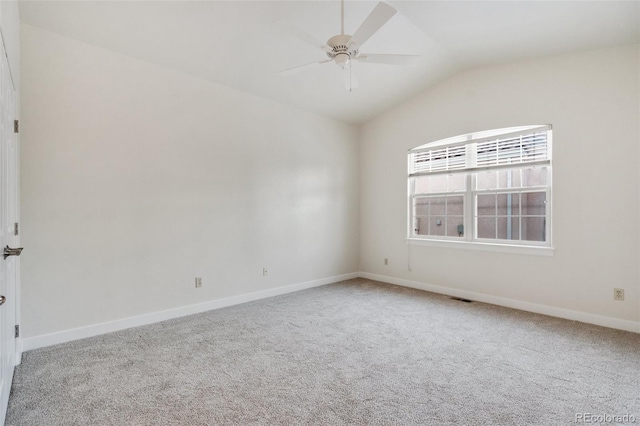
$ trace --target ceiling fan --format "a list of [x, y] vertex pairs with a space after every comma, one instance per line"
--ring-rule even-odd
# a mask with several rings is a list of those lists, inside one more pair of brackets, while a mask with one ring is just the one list
[[288, 26], [287, 31], [295, 37], [324, 51], [329, 59], [296, 66], [279, 72], [280, 75], [288, 76], [326, 63], [335, 62], [342, 71], [346, 89], [350, 91], [359, 86], [353, 72], [351, 64], [355, 61], [399, 65], [407, 63], [419, 56], [417, 55], [385, 54], [368, 54], [360, 53], [359, 48], [397, 13], [396, 9], [383, 2], [379, 2], [373, 10], [352, 36], [344, 33], [344, 0], [341, 0], [341, 33], [330, 38], [325, 44], [309, 34], [295, 27]]

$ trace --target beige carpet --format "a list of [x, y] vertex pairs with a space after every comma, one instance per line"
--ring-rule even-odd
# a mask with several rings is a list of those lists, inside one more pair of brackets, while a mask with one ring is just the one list
[[576, 414], [635, 416], [640, 424], [640, 335], [483, 304], [456, 301], [444, 296], [358, 279], [147, 326], [28, 352], [16, 370], [6, 425], [180, 425], [257, 424], [546, 425], [575, 424]]

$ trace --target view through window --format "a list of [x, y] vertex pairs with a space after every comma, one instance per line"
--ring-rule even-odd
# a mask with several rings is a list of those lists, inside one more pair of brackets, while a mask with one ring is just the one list
[[444, 240], [504, 244], [550, 246], [551, 156], [551, 127], [547, 125], [501, 129], [464, 135], [423, 145], [409, 151], [409, 238], [429, 240]]

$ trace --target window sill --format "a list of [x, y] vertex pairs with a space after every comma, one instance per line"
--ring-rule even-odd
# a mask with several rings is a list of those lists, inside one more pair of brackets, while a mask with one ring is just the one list
[[407, 238], [408, 244], [435, 247], [460, 249], [506, 253], [548, 256], [554, 256], [554, 248], [550, 247], [502, 244], [446, 240], [435, 240], [429, 239]]

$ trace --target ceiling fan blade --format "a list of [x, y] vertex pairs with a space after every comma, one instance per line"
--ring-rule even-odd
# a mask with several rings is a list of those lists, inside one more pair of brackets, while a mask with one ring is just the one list
[[355, 74], [351, 67], [347, 67], [341, 71], [345, 88], [348, 92], [359, 87], [359, 84]]
[[387, 54], [362, 54], [357, 56], [354, 60], [362, 62], [379, 63], [383, 64], [400, 65], [404, 65], [409, 64], [415, 61], [420, 55]]
[[349, 42], [349, 46], [355, 44], [360, 47], [388, 21], [397, 13], [396, 9], [385, 3], [379, 2], [370, 14], [356, 31]]
[[328, 59], [328, 60], [319, 61], [306, 64], [297, 66], [283, 70], [277, 73], [284, 76], [287, 76], [292, 75], [305, 70], [314, 68], [322, 64], [327, 63], [332, 61], [332, 59]]
[[300, 29], [299, 28], [284, 21], [277, 21], [275, 24], [281, 31], [301, 41], [313, 46], [321, 49], [325, 51], [331, 51], [332, 49], [323, 42], [322, 42], [315, 37]]

